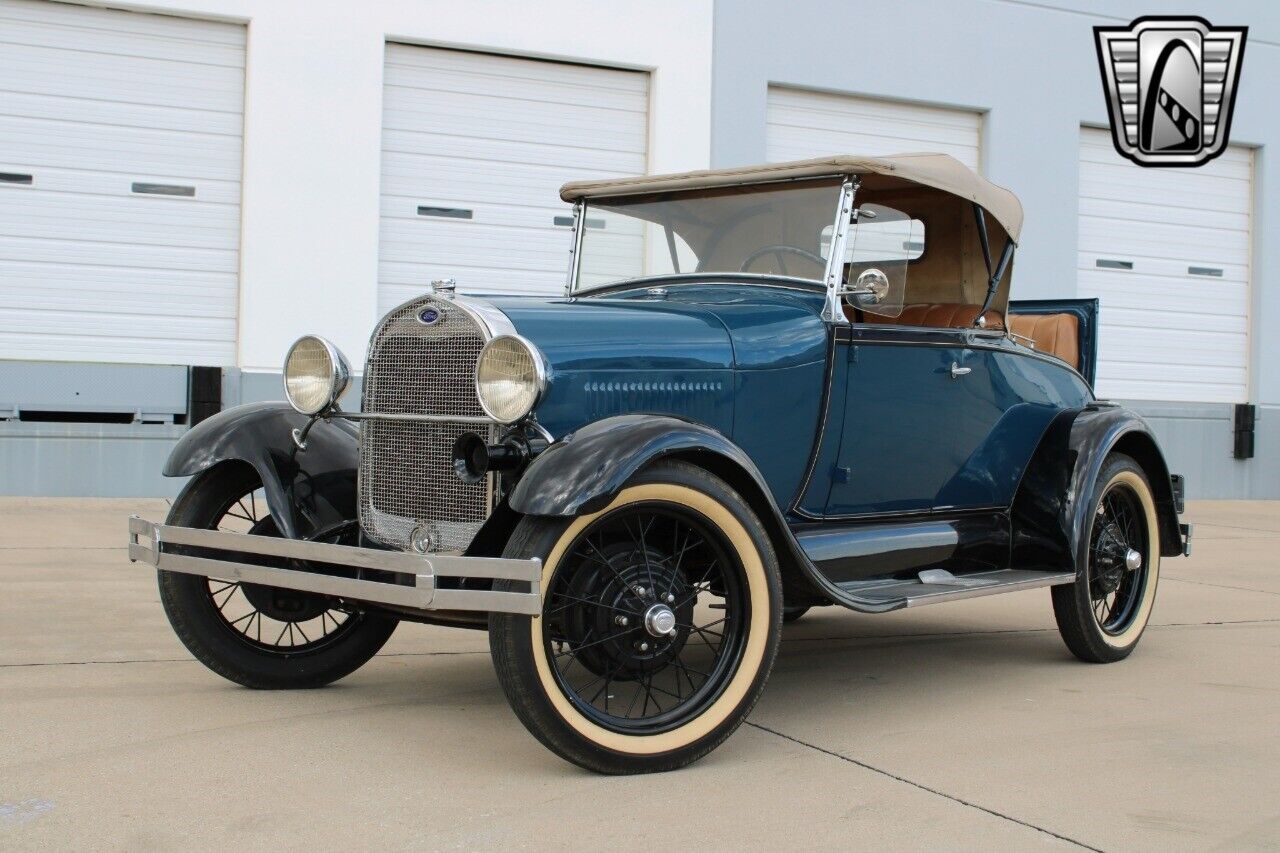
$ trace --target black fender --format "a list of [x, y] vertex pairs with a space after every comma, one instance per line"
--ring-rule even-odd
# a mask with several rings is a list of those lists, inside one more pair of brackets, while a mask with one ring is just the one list
[[602, 419], [565, 436], [534, 459], [508, 497], [509, 509], [524, 515], [569, 517], [600, 511], [613, 500], [633, 475], [658, 459], [678, 459], [702, 466], [728, 483], [752, 506], [773, 542], [783, 569], [783, 584], [790, 600], [819, 603], [843, 598], [843, 594], [821, 575], [803, 552], [757, 466], [743, 450], [716, 429], [674, 416], [629, 414]]
[[1150, 425], [1135, 412], [1113, 404], [1095, 404], [1062, 411], [1051, 421], [1022, 477], [1011, 508], [1012, 543], [1010, 564], [1019, 568], [1080, 571], [1087, 563], [1090, 499], [1099, 473], [1109, 453], [1120, 452], [1130, 456], [1142, 467], [1153, 490], [1159, 524], [1161, 556], [1177, 556], [1183, 553], [1170, 473]]
[[508, 497], [511, 508], [522, 514], [546, 516], [575, 516], [595, 512], [607, 506], [634, 474], [657, 459], [694, 451], [719, 455], [737, 464], [763, 488], [765, 479], [745, 452], [720, 432], [698, 423], [670, 416], [628, 414], [610, 417], [587, 425], [556, 442], [535, 458]]
[[357, 516], [358, 426], [341, 419], [317, 421], [308, 433], [305, 452], [296, 447], [291, 431], [304, 428], [310, 418], [295, 411], [284, 402], [246, 404], [220, 412], [188, 430], [177, 442], [162, 472], [169, 477], [193, 476], [230, 461], [250, 464], [261, 478], [268, 507], [282, 534], [289, 538], [306, 538], [325, 528]]

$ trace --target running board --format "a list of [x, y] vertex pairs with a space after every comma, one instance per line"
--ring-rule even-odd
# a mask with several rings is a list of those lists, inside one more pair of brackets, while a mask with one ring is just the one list
[[914, 579], [873, 579], [844, 582], [836, 585], [844, 594], [846, 600], [841, 602], [852, 609], [867, 612], [880, 612], [1070, 583], [1075, 580], [1075, 572], [1052, 572], [1012, 569], [960, 575], [941, 569], [922, 570]]

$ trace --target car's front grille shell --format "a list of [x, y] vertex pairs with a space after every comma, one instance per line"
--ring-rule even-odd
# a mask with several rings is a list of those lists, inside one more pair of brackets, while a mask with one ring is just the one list
[[[408, 551], [414, 529], [423, 525], [431, 534], [431, 552], [457, 552], [466, 549], [491, 510], [491, 484], [487, 480], [478, 484], [464, 484], [453, 471], [451, 453], [454, 442], [462, 432], [475, 431], [493, 441], [492, 427], [465, 423], [380, 419], [362, 421], [359, 480], [359, 519], [365, 534], [384, 545]], [[365, 413], [446, 415], [466, 418], [484, 416], [475, 392], [474, 371], [487, 334], [467, 312], [446, 298], [424, 297], [401, 306], [385, 319], [372, 338], [365, 371], [362, 408]], [[438, 312], [439, 320], [428, 325], [418, 318], [428, 307]]]

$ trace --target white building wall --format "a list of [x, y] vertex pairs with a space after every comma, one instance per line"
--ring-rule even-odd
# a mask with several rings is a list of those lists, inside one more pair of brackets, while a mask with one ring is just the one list
[[248, 25], [242, 215], [241, 284], [237, 365], [247, 371], [278, 371], [288, 345], [307, 331], [329, 337], [359, 366], [377, 315], [379, 204], [384, 45], [390, 40], [647, 70], [651, 73], [649, 170], [670, 171], [707, 167], [710, 149], [712, 0], [553, 0], [528, 4], [492, 0], [363, 0], [357, 3], [308, 0], [111, 0], [110, 7], [243, 22]]

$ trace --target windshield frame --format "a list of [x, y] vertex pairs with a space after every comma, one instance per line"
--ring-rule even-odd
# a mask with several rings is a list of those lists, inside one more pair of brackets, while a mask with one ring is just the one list
[[[591, 204], [585, 199], [579, 199], [573, 206], [573, 217], [571, 257], [564, 292], [566, 297], [579, 296], [626, 287], [634, 287], [637, 283], [652, 280], [692, 280], [715, 277], [755, 278], [784, 281], [791, 284], [827, 290], [827, 297], [824, 318], [835, 308], [835, 316], [842, 316], [837, 291], [842, 273], [842, 264], [835, 262], [835, 258], [842, 258], [849, 228], [856, 178], [850, 175], [837, 173], [825, 176], [807, 176], [803, 179], [788, 178], [775, 181], [750, 181], [728, 186], [760, 186], [808, 183], [823, 179], [840, 180], [841, 184], [833, 184], [832, 204], [834, 217], [831, 251], [822, 279], [799, 278], [792, 276], [722, 271], [699, 273], [658, 273], [583, 287], [579, 283], [584, 238]], [[593, 200], [600, 204], [626, 197], [627, 193]]]

